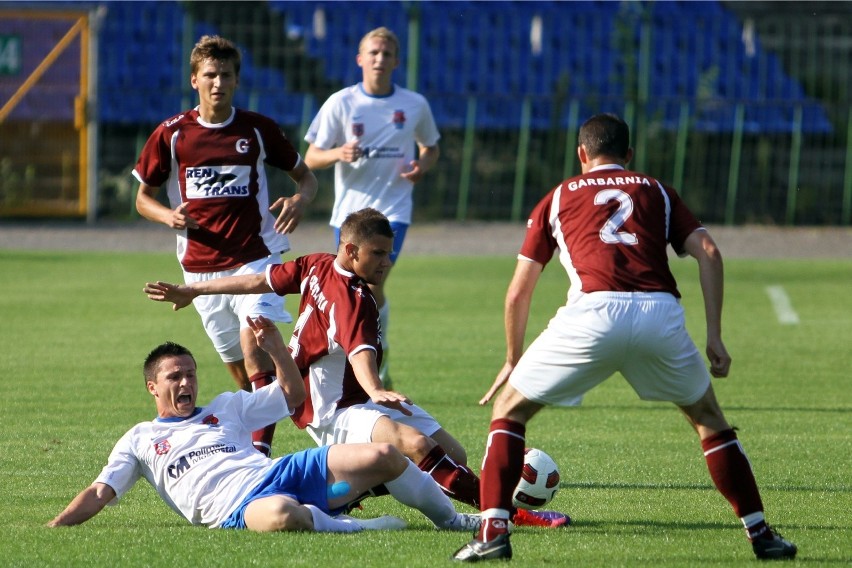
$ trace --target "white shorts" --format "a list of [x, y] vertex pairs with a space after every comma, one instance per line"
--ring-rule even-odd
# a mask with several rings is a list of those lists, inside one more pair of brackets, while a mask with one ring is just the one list
[[[193, 305], [201, 317], [203, 325], [207, 334], [221, 358], [225, 363], [243, 360], [243, 355], [240, 343], [240, 329], [247, 327], [245, 320], [246, 316], [263, 315], [271, 320], [283, 323], [292, 323], [292, 316], [284, 309], [284, 298], [271, 292], [264, 294], [236, 295], [229, 294], [197, 296], [193, 301]], [[251, 262], [234, 269], [224, 271], [204, 273], [196, 273], [184, 271], [184, 278], [186, 283], [211, 280], [218, 277], [248, 274], [264, 273], [267, 265], [281, 263], [281, 254], [275, 253], [268, 257]]]
[[385, 416], [399, 423], [411, 426], [427, 436], [431, 436], [441, 428], [440, 424], [424, 410], [416, 405], [405, 405], [412, 413], [411, 417], [397, 410], [387, 407], [369, 401], [363, 404], [356, 405], [339, 410], [328, 425], [317, 428], [308, 425], [306, 429], [318, 446], [348, 443], [367, 443], [372, 441], [372, 431], [379, 418]]
[[509, 383], [528, 399], [545, 405], [575, 406], [580, 404], [585, 393], [617, 372], [621, 373], [642, 400], [667, 401], [680, 405], [689, 405], [701, 398], [709, 386], [710, 377], [703, 359], [685, 327], [683, 310], [676, 298], [667, 293], [624, 293], [596, 292], [583, 295], [578, 300], [560, 308], [547, 327], [525, 352], [510, 376]]

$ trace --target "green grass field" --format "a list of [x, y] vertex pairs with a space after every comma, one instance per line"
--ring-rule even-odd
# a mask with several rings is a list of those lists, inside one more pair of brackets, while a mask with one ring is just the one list
[[[434, 531], [423, 517], [386, 497], [367, 501], [364, 515], [397, 514], [410, 522], [408, 531], [349, 535], [309, 534], [257, 534], [192, 527], [166, 507], [147, 484], [141, 481], [117, 507], [110, 507], [85, 525], [49, 530], [43, 525], [98, 474], [116, 440], [135, 423], [152, 418], [154, 409], [139, 369], [148, 350], [164, 340], [176, 340], [194, 351], [199, 365], [202, 403], [233, 386], [191, 309], [175, 313], [146, 299], [140, 290], [146, 280], [180, 278], [172, 254], [0, 252], [0, 406], [0, 472], [2, 492], [2, 565], [7, 566], [351, 566], [442, 566], [469, 535]], [[852, 263], [845, 261], [731, 261], [727, 262], [725, 338], [734, 359], [731, 378], [715, 381], [716, 391], [754, 466], [769, 520], [799, 546], [799, 561], [816, 567], [852, 564], [852, 301]], [[576, 522], [564, 531], [518, 528], [513, 543], [517, 566], [585, 566], [736, 566], [755, 561], [737, 519], [710, 482], [696, 438], [670, 405], [642, 403], [617, 375], [589, 395], [580, 409], [546, 409], [528, 427], [528, 445], [543, 448], [560, 463], [563, 485], [552, 506], [570, 513]], [[513, 258], [404, 257], [388, 284], [394, 308], [390, 331], [394, 385], [438, 418], [466, 447], [475, 468], [481, 459], [491, 411], [475, 404], [503, 362], [502, 301], [514, 264]], [[533, 306], [529, 335], [537, 333], [565, 298], [565, 273], [555, 263], [546, 270]], [[694, 340], [703, 345], [703, 314], [694, 261], [675, 261]], [[780, 325], [764, 288], [782, 285], [801, 321], [796, 325]], [[286, 421], [278, 427], [276, 454], [311, 446], [309, 437]]]

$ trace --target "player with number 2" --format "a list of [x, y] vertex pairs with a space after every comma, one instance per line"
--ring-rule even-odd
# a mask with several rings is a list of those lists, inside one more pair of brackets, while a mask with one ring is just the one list
[[[580, 126], [578, 152], [582, 173], [557, 185], [533, 209], [505, 302], [504, 321], [507, 345], [506, 361], [481, 403], [485, 404], [505, 385], [494, 405], [481, 479], [482, 526], [476, 538], [455, 552], [454, 559], [465, 562], [512, 558], [509, 527], [513, 493], [521, 474], [524, 459], [526, 423], [544, 406], [579, 406], [585, 393], [619, 371], [642, 400], [669, 401], [678, 406], [699, 436], [711, 478], [743, 523], [755, 555], [761, 559], [793, 558], [798, 549], [767, 526], [760, 495], [748, 458], [716, 400], [709, 376], [727, 377], [731, 360], [722, 339], [723, 262], [715, 242], [671, 187], [646, 174], [625, 169], [633, 155], [627, 123], [615, 115], [599, 113]], [[711, 373], [686, 330], [680, 295], [668, 263], [667, 250], [669, 243], [679, 255], [690, 255], [697, 260], [707, 328], [706, 350]], [[532, 296], [542, 270], [555, 255], [571, 280], [568, 299], [526, 351], [522, 350]]]

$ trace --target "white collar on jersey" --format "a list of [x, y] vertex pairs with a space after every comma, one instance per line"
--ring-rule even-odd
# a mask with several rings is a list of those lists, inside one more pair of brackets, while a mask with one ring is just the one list
[[592, 168], [589, 173], [602, 170], [624, 170], [625, 168], [618, 164], [604, 164], [599, 166]]
[[378, 95], [372, 94], [366, 92], [363, 86], [363, 82], [358, 82], [357, 86], [361, 93], [365, 96], [376, 99], [381, 99], [388, 98], [394, 95], [396, 90], [396, 85], [392, 83], [390, 92], [386, 94], [382, 95]]
[[[199, 124], [207, 128], [222, 128], [227, 126], [234, 120], [236, 109], [232, 105], [230, 116], [224, 121], [220, 123], [210, 123], [203, 120], [200, 115], [196, 119]], [[201, 106], [196, 106], [194, 110], [198, 111]]]

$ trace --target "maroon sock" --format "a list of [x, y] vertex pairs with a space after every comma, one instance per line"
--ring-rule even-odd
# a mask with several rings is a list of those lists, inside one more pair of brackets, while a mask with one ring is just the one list
[[758, 488], [748, 459], [738, 440], [734, 430], [726, 430], [717, 433], [701, 441], [710, 475], [716, 487], [729, 502], [732, 506], [736, 515], [741, 518], [752, 513], [764, 511]]
[[[481, 474], [481, 510], [503, 509], [513, 513], [512, 496], [522, 473], [525, 445], [525, 425], [508, 419], [496, 419], [491, 422], [485, 457]], [[489, 519], [482, 527], [480, 538], [486, 541], [494, 535], [506, 532], [507, 528], [503, 528], [506, 519]]]
[[479, 480], [471, 470], [463, 465], [456, 464], [447, 454], [441, 446], [436, 446], [417, 464], [418, 468], [427, 473], [439, 484], [447, 495], [459, 501], [470, 505], [478, 509], [480, 488]]
[[[277, 424], [273, 423], [252, 433], [252, 439], [254, 447], [259, 451], [270, 457], [271, 453], [272, 442], [276, 425]], [[276, 380], [276, 376], [274, 372], [265, 371], [254, 374], [250, 377], [253, 392], [271, 383]]]

